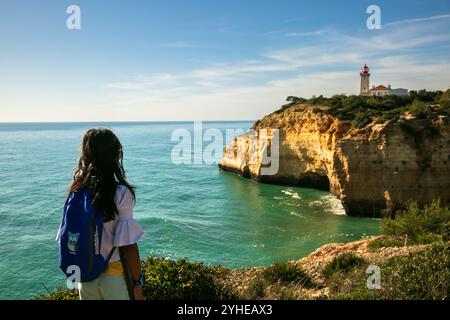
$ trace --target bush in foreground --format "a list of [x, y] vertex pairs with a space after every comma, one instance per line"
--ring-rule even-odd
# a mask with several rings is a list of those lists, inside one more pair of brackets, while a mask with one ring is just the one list
[[60, 287], [53, 290], [52, 292], [48, 291], [48, 294], [39, 294], [35, 295], [35, 299], [38, 300], [79, 300], [78, 290], [71, 290]]
[[396, 213], [394, 219], [388, 218], [383, 220], [381, 229], [383, 234], [390, 236], [400, 237], [405, 238], [405, 243], [410, 245], [415, 244], [420, 244], [431, 243], [437, 241], [450, 241], [450, 208], [441, 205], [439, 200], [435, 200], [421, 209], [415, 202], [409, 203], [406, 209]]
[[357, 270], [349, 277], [333, 277], [329, 286], [333, 291], [331, 297], [335, 299], [364, 300], [380, 299], [399, 300], [439, 300], [448, 299], [449, 293], [450, 265], [450, 249], [448, 243], [436, 243], [422, 251], [404, 256], [393, 257], [380, 265], [381, 277], [381, 289], [368, 289], [366, 285], [368, 276], [365, 272], [366, 264]]
[[378, 250], [385, 247], [401, 247], [405, 245], [406, 243], [406, 238], [397, 236], [385, 236], [387, 237], [380, 238], [370, 242], [367, 246], [369, 250], [374, 251]]
[[[201, 300], [212, 299], [216, 300], [231, 299], [235, 299], [232, 291], [218, 281], [227, 270], [220, 267], [209, 267], [197, 262], [190, 262], [185, 259], [173, 260], [148, 257], [142, 264], [142, 270], [145, 276], [145, 284], [143, 289], [145, 299], [150, 300], [175, 300], [179, 299], [192, 300]], [[36, 299], [43, 300], [78, 300], [78, 292], [75, 290], [70, 290], [62, 288], [58, 288], [46, 295], [42, 294], [36, 296]]]
[[346, 272], [350, 270], [351, 269], [364, 264], [364, 260], [354, 254], [349, 252], [350, 253], [345, 253], [340, 255], [331, 261], [325, 268], [323, 272], [325, 276], [330, 276], [337, 271]]
[[288, 263], [277, 263], [268, 267], [263, 271], [262, 275], [263, 279], [270, 283], [274, 283], [279, 282], [283, 284], [287, 284], [294, 283], [299, 284], [305, 287], [314, 287], [314, 284], [311, 278], [299, 267], [292, 263], [286, 262]]
[[200, 263], [189, 262], [187, 259], [172, 260], [149, 257], [142, 265], [145, 276], [144, 295], [146, 299], [153, 300], [175, 300], [179, 299], [196, 300], [217, 299], [215, 300], [229, 299], [233, 298], [231, 291], [219, 284], [215, 278], [225, 271], [219, 267], [207, 267]]
[[277, 263], [264, 268], [256, 277], [251, 280], [247, 287], [238, 297], [245, 300], [266, 299], [291, 300], [302, 299], [301, 291], [305, 289], [316, 289], [318, 286], [306, 272], [299, 266], [291, 262], [287, 262], [285, 263]]

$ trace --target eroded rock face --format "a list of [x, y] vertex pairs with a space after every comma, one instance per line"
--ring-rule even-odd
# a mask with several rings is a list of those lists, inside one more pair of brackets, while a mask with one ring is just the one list
[[[324, 112], [322, 107], [298, 105], [281, 112], [269, 115], [256, 122], [254, 126], [255, 131], [238, 137], [224, 150], [224, 156], [218, 166], [223, 169], [234, 172], [263, 183], [285, 184], [326, 189], [338, 197], [349, 215], [368, 216], [380, 216], [390, 211], [402, 208], [408, 200], [416, 200], [421, 206], [439, 197], [444, 204], [450, 203], [450, 131], [449, 118], [440, 116], [428, 119], [403, 119], [393, 123], [377, 124], [373, 123], [361, 129], [353, 128], [350, 121], [342, 121]], [[278, 169], [274, 175], [264, 174], [264, 154], [274, 155], [269, 150], [274, 144], [274, 129], [278, 129], [279, 139], [279, 158]]]

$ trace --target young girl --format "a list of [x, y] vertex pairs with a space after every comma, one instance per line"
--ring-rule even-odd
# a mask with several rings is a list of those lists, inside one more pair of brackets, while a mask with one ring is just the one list
[[[140, 261], [137, 242], [143, 234], [142, 228], [133, 218], [133, 207], [135, 200], [135, 194], [133, 188], [126, 180], [123, 164], [123, 155], [122, 146], [115, 134], [110, 130], [103, 128], [95, 128], [87, 131], [82, 139], [81, 154], [69, 192], [70, 193], [86, 186], [91, 186], [94, 195], [93, 203], [104, 215], [103, 233], [100, 250], [101, 255], [106, 259], [113, 247], [116, 247], [106, 269], [99, 277], [92, 281], [79, 284], [79, 293], [80, 299], [129, 300], [128, 288], [131, 287], [136, 300], [143, 299]], [[130, 276], [131, 280], [128, 287], [124, 275], [124, 269], [122, 263]], [[124, 261], [121, 262], [120, 255]]]

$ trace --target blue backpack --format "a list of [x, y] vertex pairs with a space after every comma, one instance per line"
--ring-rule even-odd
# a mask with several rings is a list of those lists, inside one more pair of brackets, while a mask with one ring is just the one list
[[91, 203], [93, 194], [90, 188], [84, 187], [72, 193], [68, 198], [64, 206], [64, 213], [60, 228], [60, 241], [59, 245], [60, 257], [60, 267], [67, 277], [74, 275], [73, 266], [78, 266], [80, 271], [80, 282], [87, 282], [95, 279], [104, 271], [113, 253], [115, 248], [112, 249], [106, 260], [100, 253], [104, 220], [103, 216]]

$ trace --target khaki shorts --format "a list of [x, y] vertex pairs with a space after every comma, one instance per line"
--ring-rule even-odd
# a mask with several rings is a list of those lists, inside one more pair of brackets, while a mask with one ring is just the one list
[[103, 273], [97, 278], [89, 282], [79, 283], [78, 287], [80, 300], [129, 300], [129, 297], [126, 282], [123, 275], [121, 276], [114, 276]]

